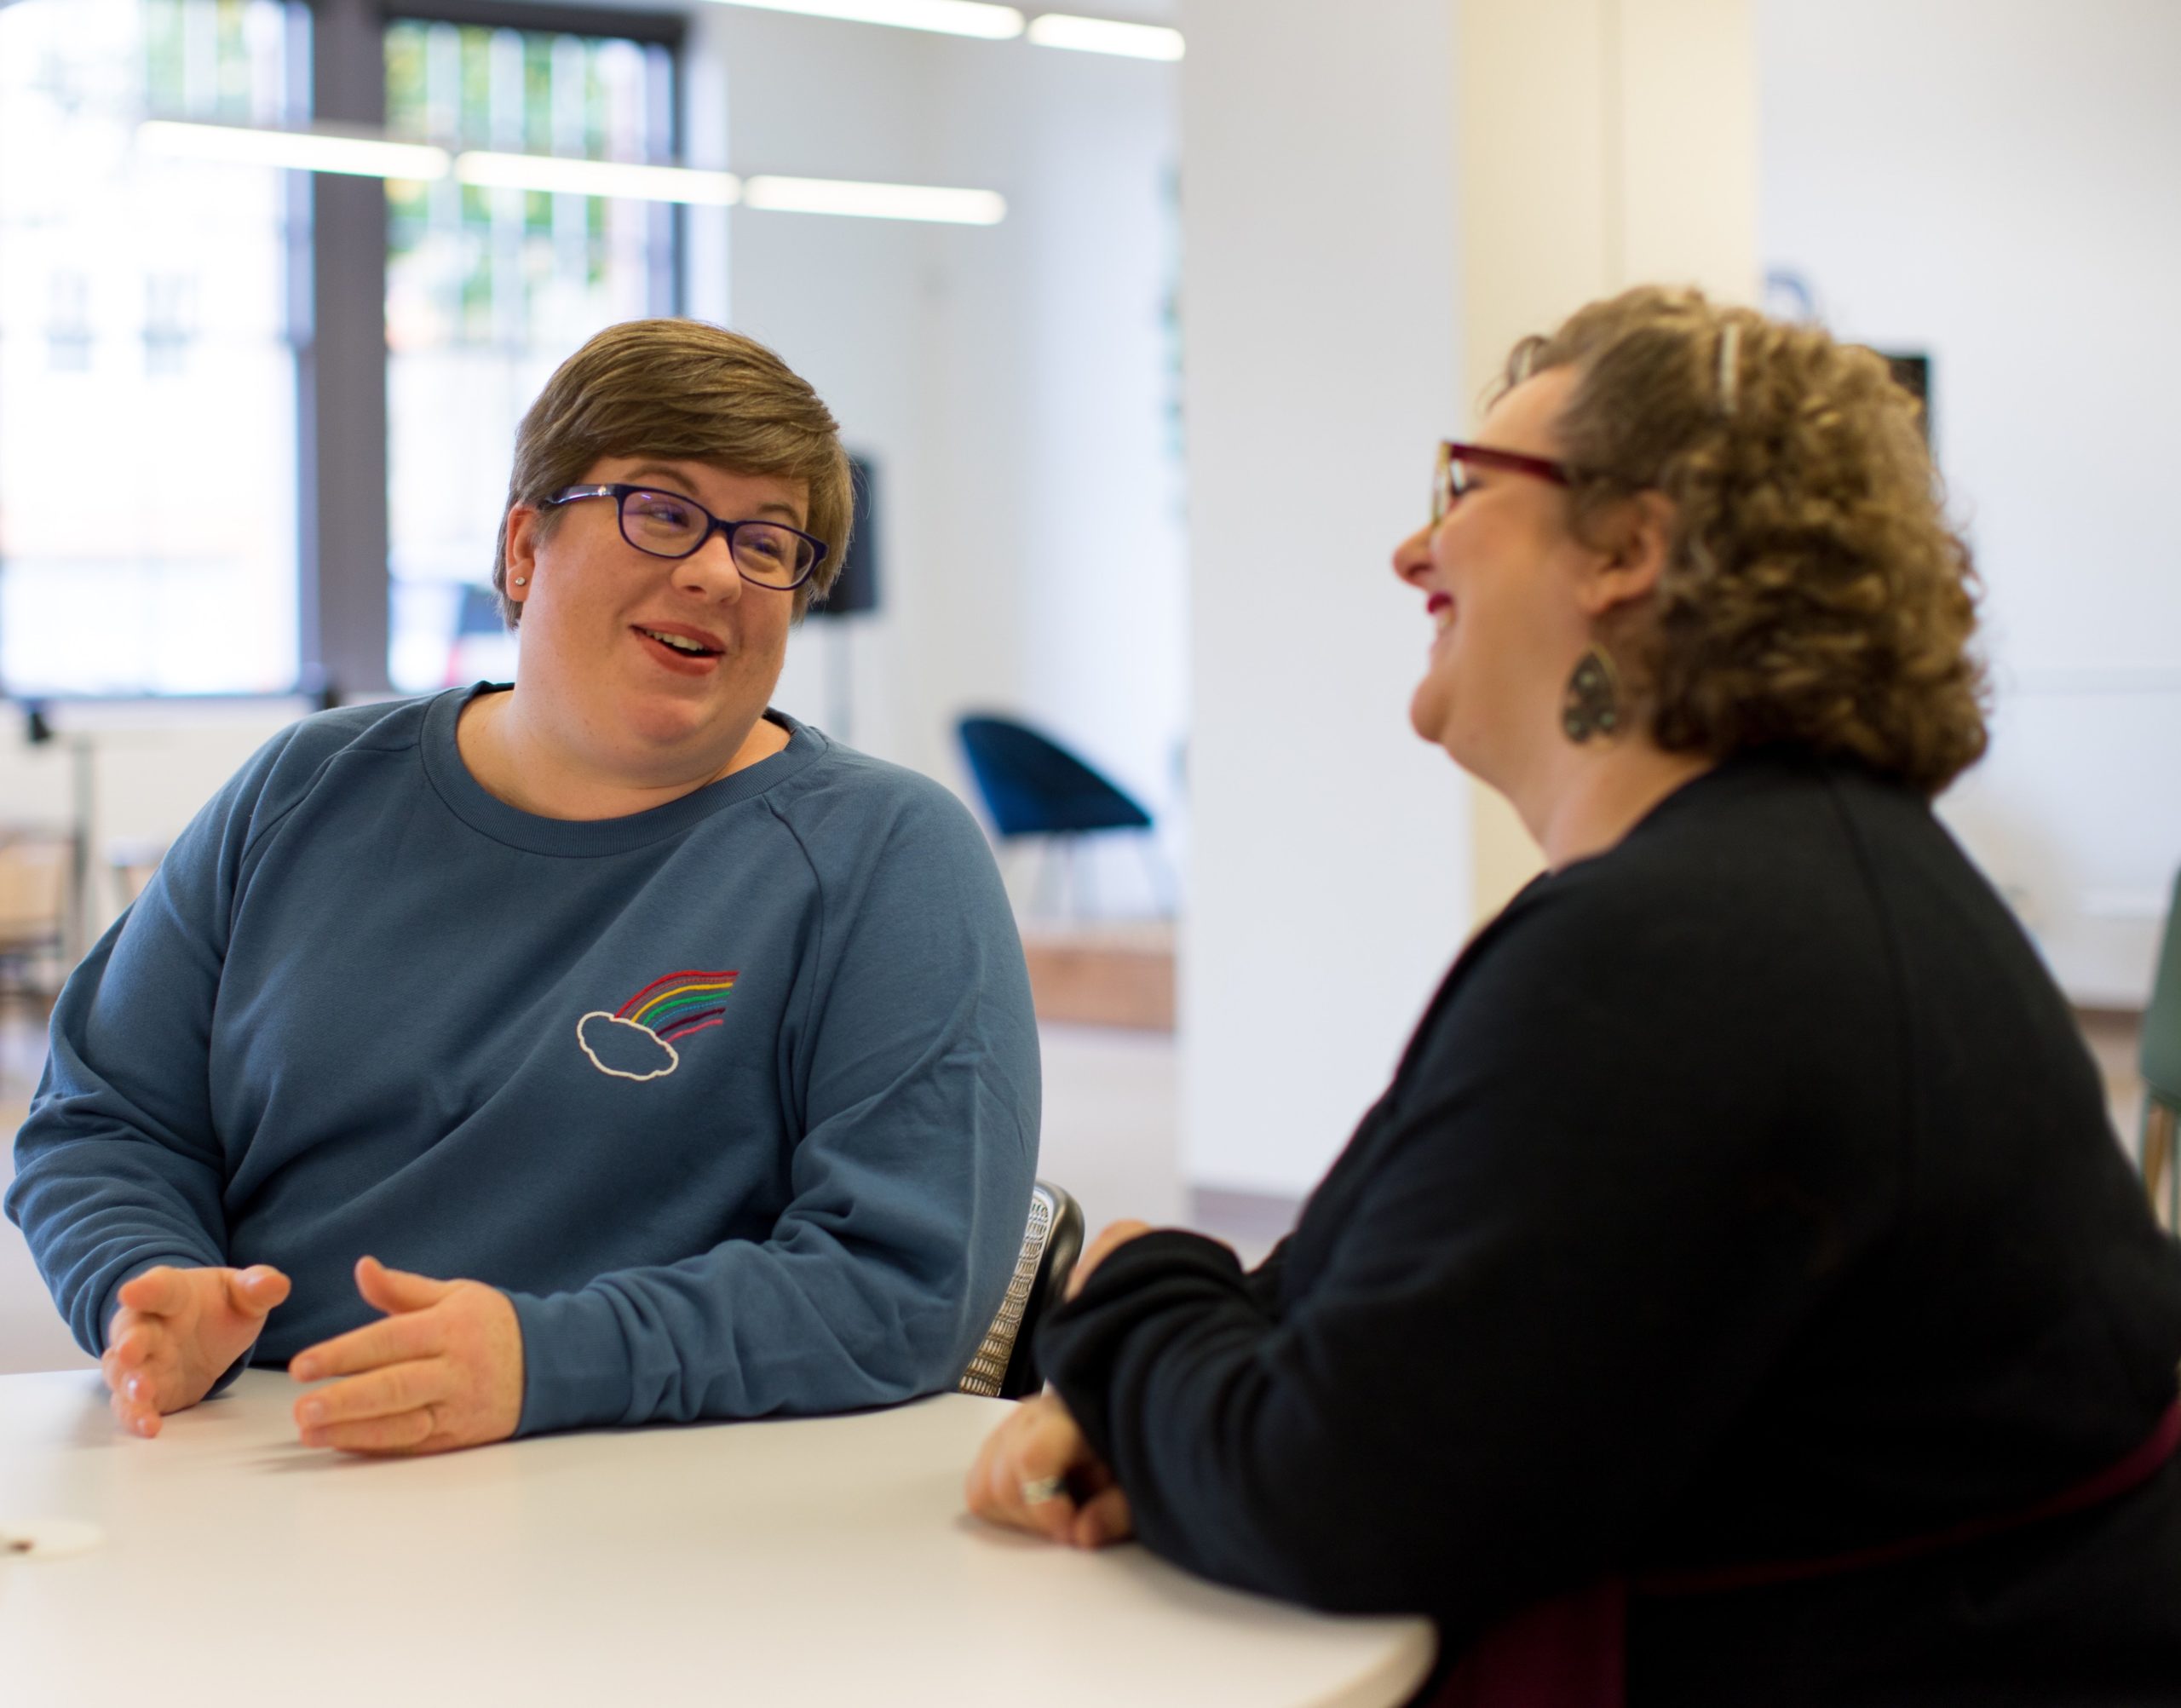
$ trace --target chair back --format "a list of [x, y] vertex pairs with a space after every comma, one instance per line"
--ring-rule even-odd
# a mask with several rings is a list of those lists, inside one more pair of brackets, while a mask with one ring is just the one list
[[961, 1392], [1016, 1400], [1038, 1391], [1043, 1386], [1033, 1346], [1035, 1326], [1050, 1304], [1062, 1297], [1082, 1248], [1085, 1222], [1079, 1205], [1062, 1189], [1042, 1181], [1034, 1182], [1025, 1234], [1014, 1274], [995, 1318], [958, 1385]]
[[1150, 828], [1153, 821], [1148, 811], [1106, 778], [1049, 738], [1018, 722], [980, 713], [960, 718], [957, 729], [974, 777], [1000, 837], [1050, 835], [1108, 830]]
[[72, 842], [65, 831], [0, 826], [0, 950], [57, 950], [61, 944]]

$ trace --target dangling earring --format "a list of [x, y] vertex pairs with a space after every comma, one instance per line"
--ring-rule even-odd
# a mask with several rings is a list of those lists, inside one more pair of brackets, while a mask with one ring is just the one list
[[1568, 681], [1562, 702], [1562, 728], [1568, 739], [1580, 745], [1596, 736], [1609, 739], [1618, 733], [1621, 720], [1620, 686], [1617, 670], [1608, 653], [1595, 643], [1580, 658]]

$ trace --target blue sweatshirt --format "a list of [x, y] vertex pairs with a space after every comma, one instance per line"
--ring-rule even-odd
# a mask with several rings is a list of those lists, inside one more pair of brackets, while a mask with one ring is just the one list
[[360, 1254], [434, 1277], [485, 1280], [513, 1297], [526, 1351], [521, 1430], [864, 1407], [952, 1385], [999, 1304], [1025, 1226], [1040, 1101], [1036, 1034], [1018, 937], [988, 850], [970, 815], [936, 783], [849, 751], [785, 716], [786, 750], [659, 808], [598, 822], [538, 819], [488, 795], [458, 758], [456, 720], [478, 688], [420, 701], [332, 710], [277, 736], [199, 814], [143, 894], [72, 977], [54, 1014], [49, 1067], [16, 1142], [16, 1179], [6, 1199], [79, 1343], [99, 1353], [122, 1281], [152, 1265], [275, 1264], [295, 1282], [251, 1355], [266, 1365], [372, 1319], [350, 1275]]

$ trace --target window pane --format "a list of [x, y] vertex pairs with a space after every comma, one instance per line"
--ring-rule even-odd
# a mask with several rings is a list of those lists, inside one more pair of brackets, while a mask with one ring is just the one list
[[[514, 651], [486, 591], [516, 423], [553, 368], [590, 333], [614, 321], [672, 311], [674, 214], [661, 204], [463, 186], [451, 177], [431, 184], [390, 182], [388, 287], [391, 678], [410, 691], [512, 672]], [[446, 146], [638, 162], [668, 161], [673, 153], [672, 57], [666, 49], [616, 39], [401, 20], [386, 29], [388, 129]]]
[[296, 679], [296, 355], [289, 315], [291, 187], [281, 170], [154, 158], [135, 139], [146, 117], [274, 125], [308, 118], [306, 18], [273, 0], [25, 0], [0, 9], [0, 676], [12, 692], [243, 692], [289, 688]]

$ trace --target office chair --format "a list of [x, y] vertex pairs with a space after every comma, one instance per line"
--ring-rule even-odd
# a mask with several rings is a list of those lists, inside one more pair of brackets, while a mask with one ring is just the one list
[[1026, 1231], [1016, 1269], [995, 1318], [958, 1385], [959, 1392], [1016, 1400], [1038, 1392], [1043, 1384], [1032, 1344], [1035, 1326], [1048, 1308], [1062, 1297], [1083, 1245], [1084, 1220], [1079, 1206], [1065, 1190], [1040, 1181], [1034, 1182]]
[[2177, 1140], [2181, 1138], [2181, 875], [2177, 877], [2150, 1001], [2144, 1017], [2139, 1061], [2145, 1090], [2140, 1154], [2144, 1185], [2167, 1228], [2181, 1232], [2181, 1155], [2177, 1155]]
[[[1082, 836], [1110, 831], [1152, 829], [1152, 815], [1129, 795], [1056, 742], [1019, 722], [991, 714], [971, 714], [958, 719], [957, 729], [976, 785], [1001, 841], [1034, 837], [1054, 838], [1066, 852], [1073, 889], [1076, 846]], [[1163, 910], [1167, 891], [1154, 866], [1148, 868]]]

